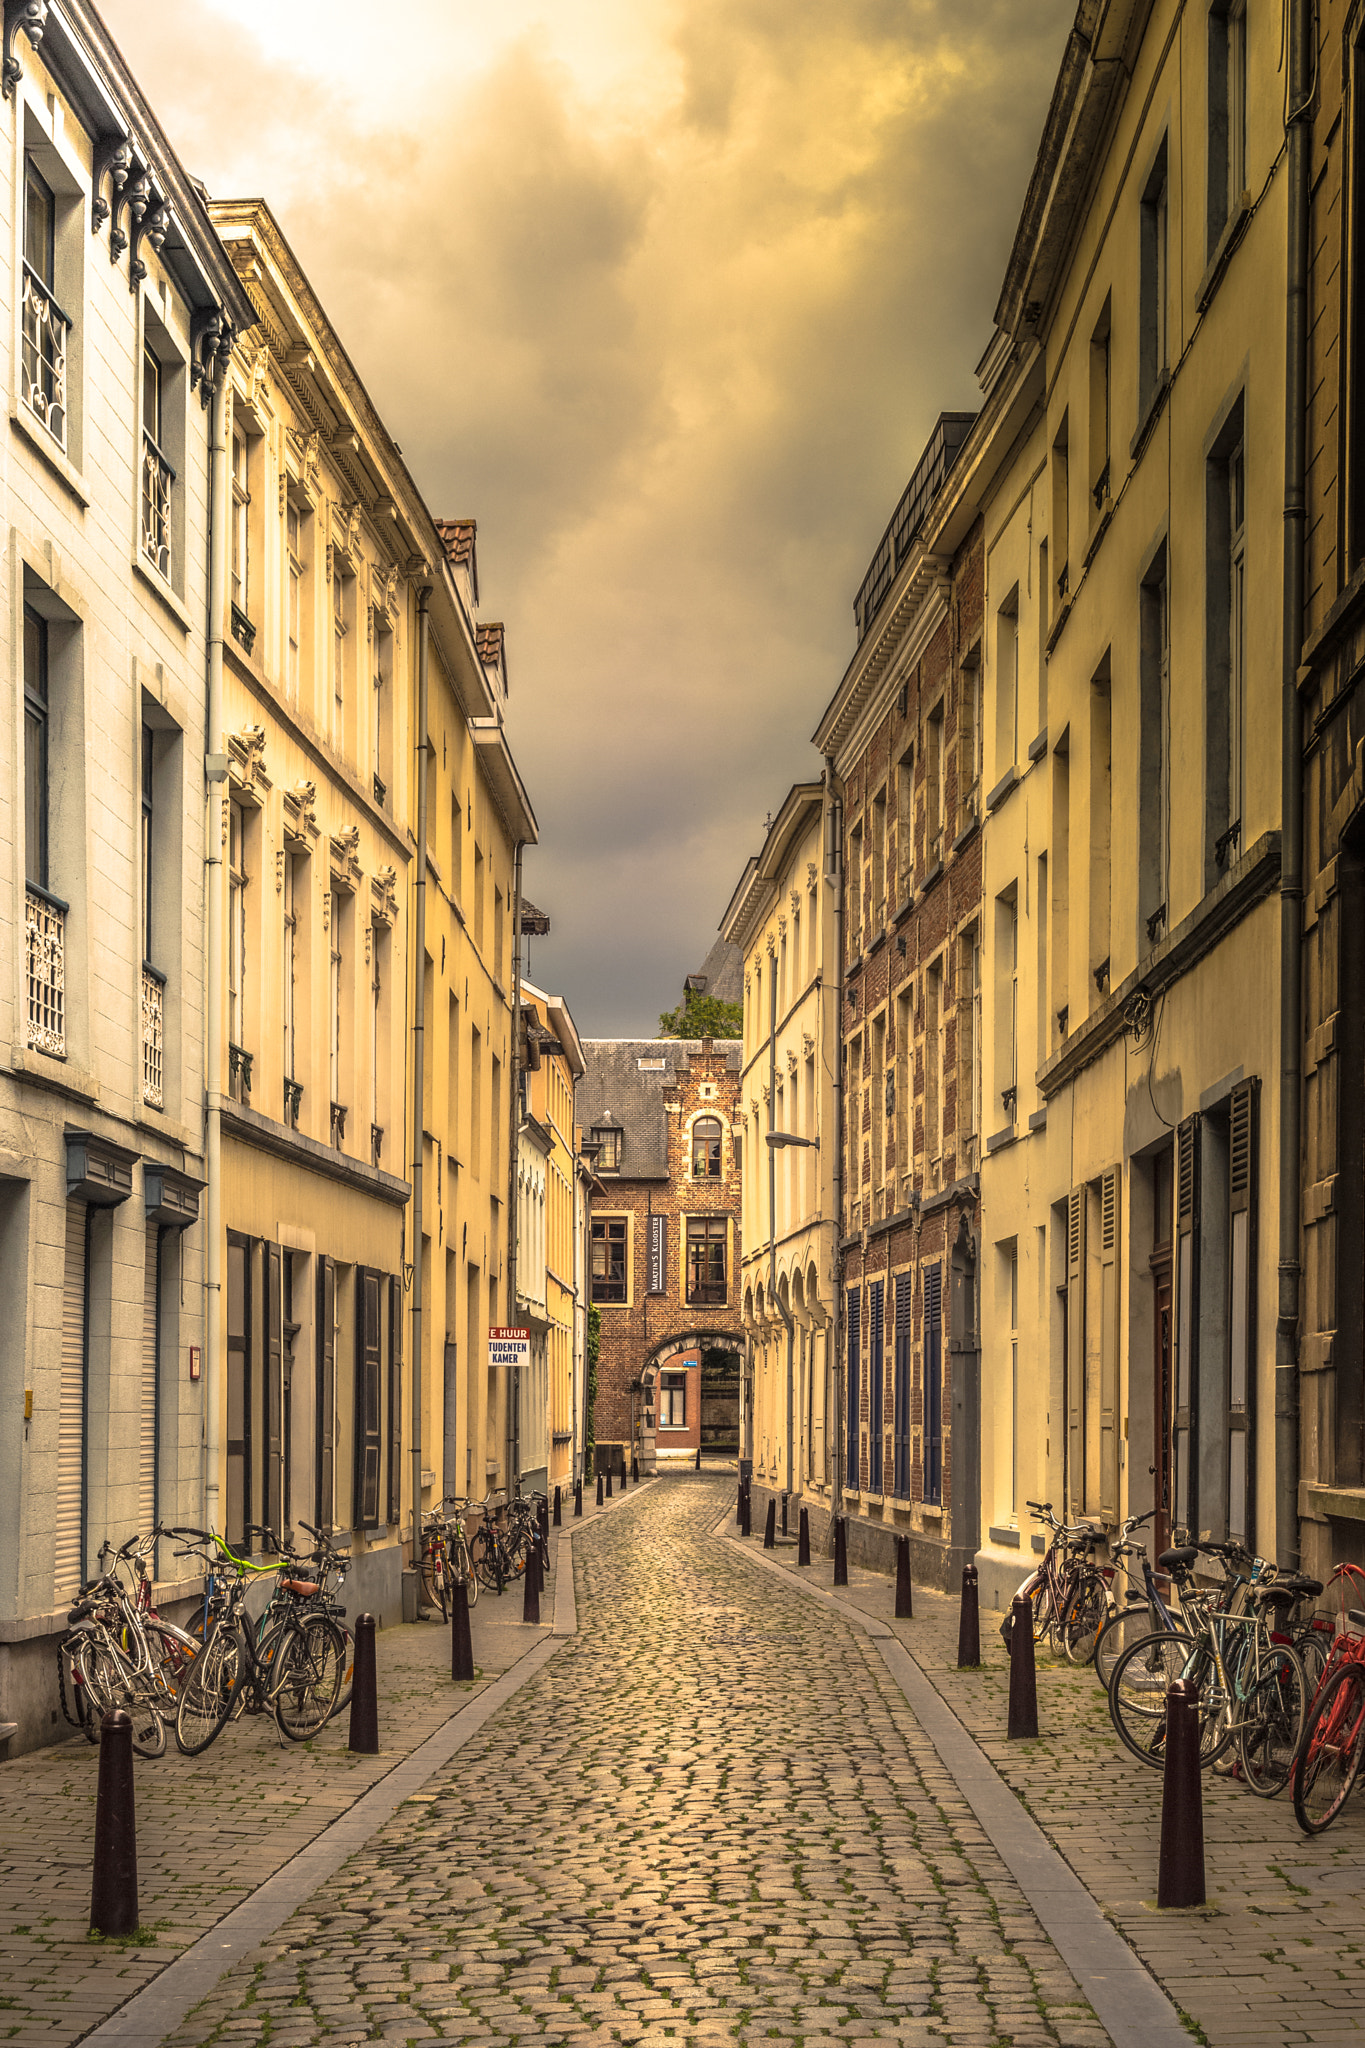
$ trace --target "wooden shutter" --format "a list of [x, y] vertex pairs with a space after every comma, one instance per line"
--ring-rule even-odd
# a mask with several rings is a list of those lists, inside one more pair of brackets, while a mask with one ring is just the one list
[[1066, 1494], [1068, 1517], [1083, 1510], [1086, 1488], [1084, 1431], [1085, 1413], [1085, 1294], [1086, 1194], [1083, 1187], [1070, 1190], [1067, 1212], [1067, 1341], [1065, 1402], [1068, 1452]]
[[846, 1485], [850, 1491], [858, 1492], [860, 1481], [860, 1363], [861, 1349], [860, 1316], [861, 1299], [859, 1289], [855, 1287], [846, 1290], [846, 1331], [847, 1335], [846, 1364]]
[[1120, 1314], [1120, 1216], [1121, 1182], [1120, 1171], [1116, 1166], [1101, 1177], [1100, 1229], [1101, 1335], [1100, 1405], [1100, 1457], [1099, 1490], [1101, 1514], [1110, 1524], [1118, 1521], [1119, 1486], [1118, 1441]]
[[1180, 1542], [1195, 1529], [1198, 1509], [1194, 1455], [1197, 1408], [1199, 1150], [1201, 1121], [1197, 1115], [1181, 1122], [1176, 1131], [1175, 1249], [1174, 1270], [1175, 1312], [1175, 1380], [1172, 1455], [1173, 1489], [1173, 1540]]
[[883, 1489], [884, 1420], [884, 1302], [885, 1282], [877, 1279], [870, 1286], [869, 1415], [869, 1491], [879, 1495]]
[[[386, 1462], [387, 1524], [395, 1527], [401, 1519], [402, 1372], [402, 1326], [403, 1294], [401, 1276], [391, 1276], [388, 1283], [389, 1332], [387, 1458]], [[445, 1381], [453, 1402], [455, 1377], [451, 1372]], [[453, 1472], [447, 1479], [447, 1486], [455, 1483]], [[454, 1348], [448, 1341], [447, 1352]]]
[[940, 1264], [936, 1262], [924, 1267], [924, 1347], [925, 1405], [924, 1502], [941, 1506], [943, 1450], [942, 1296]]
[[357, 1525], [369, 1529], [377, 1528], [379, 1520], [381, 1396], [380, 1275], [364, 1267], [357, 1272], [357, 1314], [355, 1384], [355, 1516]]
[[143, 1339], [138, 1422], [138, 1534], [147, 1534], [157, 1523], [157, 1446], [159, 1354], [160, 1232], [156, 1223], [148, 1223], [145, 1235]]
[[1233, 1090], [1229, 1105], [1229, 1307], [1228, 1320], [1227, 1441], [1228, 1536], [1250, 1544], [1254, 1534], [1252, 1463], [1255, 1343], [1254, 1339], [1256, 1179], [1256, 1083], [1246, 1083]]
[[253, 1519], [252, 1492], [252, 1444], [251, 1425], [252, 1383], [250, 1341], [251, 1319], [250, 1263], [252, 1250], [249, 1241], [229, 1234], [227, 1249], [227, 1339], [224, 1533], [228, 1542], [239, 1550], [246, 1544], [245, 1525]]
[[86, 1203], [69, 1201], [66, 1210], [65, 1257], [63, 1284], [56, 1502], [55, 1596], [59, 1604], [70, 1599], [77, 1592], [84, 1572], [84, 1464], [87, 1315], [86, 1281], [88, 1236]]
[[280, 1245], [266, 1243], [265, 1250], [265, 1385], [264, 1390], [266, 1454], [264, 1480], [264, 1522], [278, 1535], [282, 1535], [283, 1507], [283, 1256]]
[[908, 1499], [910, 1495], [910, 1413], [913, 1279], [912, 1273], [904, 1272], [897, 1277], [895, 1286], [894, 1365], [894, 1463], [893, 1487], [896, 1497]]
[[335, 1267], [332, 1260], [323, 1257], [319, 1260], [315, 1446], [316, 1525], [329, 1532], [333, 1525], [334, 1505], [335, 1392]]

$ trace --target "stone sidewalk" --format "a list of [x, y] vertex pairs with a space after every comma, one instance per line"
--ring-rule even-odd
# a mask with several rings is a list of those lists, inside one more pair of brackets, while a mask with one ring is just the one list
[[913, 1621], [894, 1620], [894, 1583], [882, 1575], [851, 1567], [849, 1588], [834, 1594], [831, 1559], [817, 1556], [809, 1572], [797, 1570], [795, 1545], [762, 1553], [760, 1532], [743, 1542], [733, 1533], [733, 1513], [716, 1534], [722, 1546], [757, 1553], [767, 1565], [808, 1581], [842, 1604], [889, 1626], [1096, 1900], [1185, 2014], [1192, 2035], [1216, 2048], [1243, 2041], [1268, 2044], [1358, 2041], [1365, 2033], [1365, 1795], [1358, 1794], [1326, 1834], [1310, 1840], [1297, 1827], [1288, 1795], [1259, 1800], [1233, 1780], [1207, 1772], [1203, 1778], [1208, 1906], [1194, 1913], [1158, 1913], [1154, 1906], [1162, 1787], [1160, 1774], [1132, 1760], [1117, 1741], [1095, 1676], [1041, 1650], [1038, 1657], [1039, 1739], [1007, 1742], [1008, 1665], [994, 1613], [981, 1612], [982, 1669], [956, 1670], [958, 1601], [916, 1587]]
[[[552, 1531], [550, 1580], [542, 1599], [540, 1628], [521, 1622], [523, 1586], [480, 1591], [470, 1616], [477, 1680], [459, 1685], [450, 1680], [450, 1630], [438, 1620], [384, 1629], [376, 1637], [381, 1750], [376, 1756], [355, 1756], [347, 1749], [349, 1714], [345, 1708], [312, 1742], [286, 1743], [265, 1715], [234, 1722], [198, 1759], [179, 1755], [171, 1735], [164, 1758], [135, 1761], [141, 1930], [133, 1942], [105, 1942], [88, 1934], [97, 1753], [81, 1736], [0, 1765], [0, 2040], [66, 2048], [137, 1992], [339, 1817], [466, 1704], [552, 1632], [558, 1531]], [[581, 1528], [622, 1506], [619, 1498], [599, 1512], [586, 1497]]]

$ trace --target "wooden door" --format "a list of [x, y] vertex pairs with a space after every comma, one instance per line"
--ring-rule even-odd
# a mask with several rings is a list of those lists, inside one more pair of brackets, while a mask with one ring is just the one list
[[1172, 1279], [1169, 1247], [1151, 1259], [1154, 1286], [1153, 1431], [1153, 1504], [1155, 1508], [1151, 1552], [1153, 1560], [1169, 1546], [1171, 1525], [1172, 1419]]

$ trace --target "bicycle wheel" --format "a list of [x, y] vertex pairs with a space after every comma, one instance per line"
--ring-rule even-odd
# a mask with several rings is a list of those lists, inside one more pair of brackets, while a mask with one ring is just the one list
[[1102, 1627], [1096, 1641], [1093, 1663], [1096, 1674], [1103, 1689], [1107, 1691], [1111, 1683], [1114, 1669], [1122, 1653], [1141, 1638], [1158, 1632], [1147, 1602], [1126, 1607], [1112, 1614]]
[[1085, 1573], [1077, 1582], [1065, 1604], [1059, 1626], [1061, 1645], [1069, 1662], [1079, 1666], [1089, 1663], [1094, 1656], [1099, 1635], [1108, 1618], [1108, 1597], [1103, 1577], [1096, 1571]]
[[501, 1593], [508, 1573], [496, 1534], [481, 1535], [475, 1539], [474, 1560], [475, 1569], [482, 1584]]
[[349, 1705], [353, 1690], [355, 1649], [353, 1633], [339, 1623], [344, 1644], [342, 1677], [337, 1697], [331, 1711], [331, 1718], [335, 1718]]
[[1365, 1668], [1353, 1663], [1329, 1680], [1310, 1713], [1293, 1775], [1293, 1798], [1296, 1821], [1305, 1832], [1313, 1835], [1325, 1829], [1341, 1810], [1355, 1782], [1365, 1745]]
[[149, 1674], [139, 1673], [111, 1642], [90, 1639], [80, 1654], [87, 1713], [92, 1717], [87, 1731], [96, 1741], [104, 1715], [115, 1709], [127, 1713], [132, 1724], [132, 1745], [136, 1754], [152, 1759], [164, 1753], [166, 1737], [164, 1724], [158, 1711], [153, 1682]]
[[1262, 1655], [1256, 1679], [1243, 1700], [1238, 1742], [1242, 1772], [1249, 1789], [1260, 1797], [1273, 1797], [1288, 1784], [1302, 1734], [1308, 1691], [1301, 1659], [1290, 1646], [1275, 1646]]
[[[1164, 1765], [1168, 1688], [1178, 1677], [1198, 1686], [1208, 1660], [1205, 1646], [1183, 1631], [1143, 1636], [1123, 1653], [1116, 1665], [1109, 1693], [1111, 1719], [1123, 1743], [1134, 1756], [1154, 1769]], [[1231, 1738], [1206, 1694], [1201, 1690], [1201, 1765], [1207, 1766], [1225, 1749]]]
[[198, 1755], [207, 1749], [226, 1724], [236, 1704], [244, 1680], [246, 1665], [236, 1627], [224, 1624], [215, 1629], [195, 1663], [180, 1694], [175, 1721], [176, 1744], [184, 1755]]
[[466, 1587], [468, 1605], [472, 1608], [477, 1600], [479, 1583], [468, 1543], [462, 1532], [456, 1538], [451, 1551], [452, 1583], [462, 1579]]
[[167, 1718], [174, 1719], [179, 1693], [198, 1654], [199, 1646], [195, 1639], [174, 1625], [161, 1621], [145, 1621], [143, 1627], [147, 1643], [153, 1680]]
[[346, 1646], [340, 1630], [329, 1617], [314, 1613], [288, 1625], [275, 1654], [269, 1697], [280, 1731], [291, 1740], [302, 1741], [316, 1734], [332, 1713], [341, 1685]]
[[439, 1608], [443, 1620], [448, 1619], [447, 1566], [443, 1546], [434, 1538], [431, 1547], [423, 1552], [421, 1567], [421, 1585], [425, 1605]]

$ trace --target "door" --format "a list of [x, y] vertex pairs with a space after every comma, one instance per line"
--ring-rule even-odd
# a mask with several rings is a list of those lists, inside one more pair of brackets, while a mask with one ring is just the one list
[[1151, 1554], [1155, 1558], [1170, 1546], [1171, 1514], [1172, 1344], [1172, 1289], [1170, 1249], [1151, 1258], [1154, 1287], [1153, 1432], [1153, 1504], [1155, 1511]]

